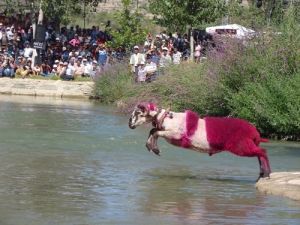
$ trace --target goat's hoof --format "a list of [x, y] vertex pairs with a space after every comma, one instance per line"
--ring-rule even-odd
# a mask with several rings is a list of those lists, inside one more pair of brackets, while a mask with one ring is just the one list
[[149, 152], [151, 152], [151, 148], [150, 144], [146, 143], [146, 148], [147, 148]]
[[155, 148], [151, 150], [153, 151], [152, 152], [159, 156], [160, 156], [160, 150], [156, 148]]

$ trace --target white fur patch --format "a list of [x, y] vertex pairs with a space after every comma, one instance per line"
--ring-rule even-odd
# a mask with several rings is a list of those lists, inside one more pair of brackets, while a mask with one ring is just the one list
[[208, 153], [210, 148], [209, 144], [207, 140], [207, 136], [205, 120], [201, 119], [198, 120], [198, 125], [197, 130], [196, 130], [194, 135], [191, 138], [191, 140], [192, 148], [197, 151], [205, 153]]

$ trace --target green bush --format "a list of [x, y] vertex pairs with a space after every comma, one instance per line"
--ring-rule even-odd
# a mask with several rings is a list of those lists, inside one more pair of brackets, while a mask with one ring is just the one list
[[270, 76], [265, 80], [258, 83], [249, 83], [241, 90], [232, 96], [228, 105], [231, 109], [231, 113], [235, 116], [247, 119], [259, 127], [262, 132], [266, 135], [280, 138], [299, 139], [300, 123], [300, 72], [291, 78], [287, 77], [278, 77]]
[[94, 92], [93, 95], [100, 99], [102, 103], [113, 103], [120, 99], [124, 97], [127, 90], [131, 89], [132, 83], [132, 77], [130, 73], [130, 71], [127, 65], [125, 64], [115, 64], [115, 65], [104, 72], [101, 75], [95, 82]]

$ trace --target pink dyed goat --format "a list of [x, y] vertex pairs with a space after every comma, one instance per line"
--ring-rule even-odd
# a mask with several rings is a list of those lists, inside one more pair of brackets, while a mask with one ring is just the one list
[[136, 106], [129, 120], [129, 127], [133, 129], [142, 124], [152, 122], [154, 127], [150, 132], [146, 145], [147, 149], [159, 155], [160, 151], [157, 145], [157, 141], [158, 137], [164, 137], [170, 144], [204, 153], [208, 153], [210, 156], [221, 151], [228, 151], [236, 155], [246, 157], [257, 157], [260, 165], [260, 171], [259, 178], [264, 177], [269, 177], [271, 171], [267, 154], [265, 150], [259, 146], [260, 142], [267, 142], [267, 140], [261, 138], [259, 133], [255, 127], [243, 119], [229, 118], [207, 117], [202, 119], [194, 112], [188, 110], [183, 113], [172, 112], [164, 109], [159, 109], [152, 103], [147, 104], [143, 103]]

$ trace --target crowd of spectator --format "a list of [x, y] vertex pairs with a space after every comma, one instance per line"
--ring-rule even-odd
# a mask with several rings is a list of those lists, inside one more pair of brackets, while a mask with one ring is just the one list
[[[133, 49], [133, 53], [130, 58], [130, 62], [131, 68], [132, 73], [136, 82], [150, 82], [154, 80], [157, 76], [163, 74], [166, 67], [173, 65], [177, 65], [186, 60], [190, 58], [190, 44], [188, 36], [186, 34], [182, 36], [177, 33], [171, 34], [167, 34], [163, 32], [159, 34], [157, 34], [154, 39], [151, 34], [148, 35], [141, 50], [139, 45], [135, 45]], [[195, 54], [194, 53], [195, 62], [199, 63], [202, 49], [203, 49], [200, 44], [200, 41], [196, 41]]]
[[[33, 39], [33, 30], [32, 26], [24, 27], [4, 24], [0, 23], [0, 77], [19, 77], [23, 78], [35, 76], [56, 77], [66, 80], [73, 80], [79, 77], [89, 77], [93, 79], [99, 76], [116, 62], [127, 62], [129, 54], [121, 47], [114, 49], [107, 47], [106, 42], [113, 39], [107, 31], [110, 25], [109, 21], [106, 26], [101, 29], [95, 26], [90, 29], [82, 29], [78, 26], [68, 28], [64, 27], [58, 32], [50, 25], [46, 27], [45, 46], [43, 51], [38, 51], [32, 47]], [[136, 82], [149, 82], [155, 79], [159, 74], [163, 74], [165, 68], [173, 64], [179, 64], [190, 56], [190, 46], [188, 36], [175, 33], [170, 35], [163, 32], [153, 37], [149, 34], [145, 39], [144, 45], [137, 45], [132, 48], [133, 53], [129, 59], [133, 74]], [[195, 59], [198, 63], [200, 56], [201, 46], [197, 45], [195, 49]]]
[[94, 78], [109, 67], [115, 61], [122, 61], [124, 57], [124, 49], [120, 48], [113, 50], [104, 45], [111, 38], [105, 30], [101, 30], [95, 26], [90, 29], [82, 29], [78, 26], [69, 28], [63, 27], [58, 33], [51, 26], [47, 26], [45, 38], [45, 45], [44, 49], [40, 51], [32, 48], [33, 38], [33, 27], [24, 28], [20, 26], [16, 27], [13, 25], [5, 25], [0, 22], [0, 77], [23, 77], [40, 76], [51, 77], [56, 76], [65, 80], [72, 80], [78, 77], [89, 77]]

